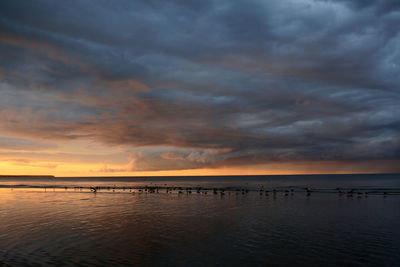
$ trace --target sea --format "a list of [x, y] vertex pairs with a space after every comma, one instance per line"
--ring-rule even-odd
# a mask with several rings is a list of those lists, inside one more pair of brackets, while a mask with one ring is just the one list
[[400, 174], [355, 174], [349, 175], [223, 176], [183, 177], [0, 177], [0, 266], [400, 266]]

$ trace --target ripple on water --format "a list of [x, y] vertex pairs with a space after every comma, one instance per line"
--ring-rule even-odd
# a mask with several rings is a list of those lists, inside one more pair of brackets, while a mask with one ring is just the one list
[[0, 258], [12, 265], [22, 266], [47, 265], [53, 266], [61, 262], [67, 266], [76, 265], [86, 266], [173, 265], [191, 266], [218, 265], [240, 266], [245, 265], [259, 266], [270, 265], [286, 266], [301, 262], [307, 265], [336, 266], [342, 265], [363, 266], [392, 266], [399, 260], [400, 234], [398, 223], [400, 216], [398, 210], [399, 200], [396, 196], [385, 199], [374, 197], [349, 202], [334, 195], [314, 195], [308, 199], [303, 195], [296, 195], [292, 198], [260, 198], [258, 194], [218, 196], [214, 195], [124, 194], [53, 193], [32, 192], [28, 194], [8, 191], [0, 211]]

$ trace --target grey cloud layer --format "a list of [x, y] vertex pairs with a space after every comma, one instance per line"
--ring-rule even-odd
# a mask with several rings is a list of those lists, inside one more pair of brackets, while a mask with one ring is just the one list
[[219, 1], [78, 1], [1, 1], [0, 6], [0, 97], [0, 129], [5, 132], [33, 139], [43, 138], [60, 139], [93, 138], [112, 145], [132, 146], [132, 170], [178, 169], [265, 163], [273, 161], [300, 160], [400, 160], [400, 3], [396, 1]]

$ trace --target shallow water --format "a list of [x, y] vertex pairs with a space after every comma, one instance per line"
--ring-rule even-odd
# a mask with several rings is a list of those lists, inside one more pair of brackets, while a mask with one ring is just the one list
[[[255, 190], [245, 194], [231, 192], [224, 195], [208, 193], [179, 194], [175, 191], [168, 195], [163, 189], [158, 193], [131, 193], [127, 190], [102, 190], [95, 194], [87, 190], [36, 188], [0, 188], [0, 264], [8, 266], [219, 266], [396, 266], [400, 260], [400, 195], [374, 195], [350, 197], [314, 192], [308, 197], [305, 192], [297, 191], [286, 196], [282, 192], [259, 195]], [[358, 178], [348, 182], [353, 186], [362, 187], [379, 186], [379, 180]], [[318, 188], [336, 186], [336, 182], [309, 179], [308, 183]], [[274, 181], [274, 187], [293, 185], [292, 177], [280, 177], [281, 181]], [[399, 184], [395, 175], [381, 184], [386, 187], [395, 187]], [[228, 185], [236, 184], [253, 186], [253, 182], [248, 180], [235, 180]], [[177, 184], [179, 179], [168, 181], [163, 179], [162, 183]], [[185, 181], [180, 184], [197, 184], [204, 181]], [[100, 179], [102, 184], [110, 183]], [[260, 176], [255, 184], [260, 184]], [[303, 181], [296, 186], [304, 186]], [[153, 180], [152, 184], [161, 182]], [[215, 185], [222, 185], [217, 181]]]
[[14, 178], [0, 177], [0, 188], [18, 187], [21, 188], [40, 187], [55, 188], [74, 187], [78, 186], [85, 187], [95, 186], [106, 187], [118, 187], [159, 186], [173, 186], [194, 187], [198, 186], [207, 187], [215, 187], [224, 188], [228, 187], [239, 188], [247, 188], [251, 190], [259, 189], [261, 185], [266, 189], [273, 189], [288, 188], [303, 189], [308, 186], [315, 189], [338, 188], [342, 188], [375, 189], [400, 189], [400, 174], [367, 174], [361, 175], [357, 174], [355, 175], [281, 175], [259, 176], [222, 176], [154, 177], [68, 177], [46, 178], [33, 178], [29, 177], [21, 178]]

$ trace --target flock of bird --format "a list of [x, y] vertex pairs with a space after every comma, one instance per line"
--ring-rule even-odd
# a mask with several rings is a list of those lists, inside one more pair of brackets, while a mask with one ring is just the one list
[[[91, 186], [87, 187], [79, 186], [70, 187], [66, 186], [65, 187], [45, 186], [35, 186], [35, 188], [42, 188], [46, 191], [48, 189], [60, 189], [64, 188], [65, 190], [84, 191], [89, 190], [94, 193], [101, 191], [106, 191], [119, 192], [124, 191], [133, 194], [145, 194], [162, 193], [183, 195], [184, 194], [203, 194], [205, 195], [210, 194], [223, 196], [226, 195], [245, 195], [256, 192], [261, 196], [267, 196], [272, 195], [274, 198], [279, 195], [286, 197], [290, 195], [293, 196], [296, 192], [299, 193], [303, 192], [307, 197], [311, 197], [311, 193], [325, 193], [336, 194], [350, 198], [354, 196], [358, 198], [362, 197], [366, 198], [370, 195], [381, 195], [385, 197], [389, 195], [400, 195], [400, 189], [387, 189], [387, 188], [363, 190], [361, 189], [349, 189], [343, 188], [327, 189], [309, 188], [311, 187], [299, 188], [300, 187], [292, 188], [281, 188], [265, 189], [262, 185], [255, 189], [250, 189], [247, 187], [203, 187], [199, 186], [193, 187], [171, 186], [164, 185], [164, 186], [151, 185], [141, 186], [117, 186]], [[11, 190], [19, 186], [10, 186]]]
[[[205, 195], [210, 194], [223, 196], [227, 194], [229, 195], [233, 194], [238, 195], [246, 195], [250, 192], [256, 192], [261, 196], [267, 196], [271, 195], [275, 197], [278, 195], [282, 195], [286, 197], [290, 195], [292, 196], [296, 193], [302, 192], [305, 193], [307, 197], [311, 196], [311, 193], [335, 193], [341, 196], [345, 196], [349, 198], [355, 196], [359, 198], [364, 197], [365, 199], [369, 195], [382, 195], [385, 197], [390, 194], [400, 194], [398, 191], [389, 192], [381, 190], [371, 190], [343, 189], [339, 188], [331, 189], [313, 189], [309, 187], [299, 189], [289, 188], [270, 189], [268, 190], [261, 186], [257, 189], [230, 187], [223, 188], [209, 187], [203, 187], [199, 186], [193, 187], [163, 186], [151, 186], [121, 187], [114, 186], [98, 187], [90, 186], [89, 188], [85, 187], [73, 187], [74, 190], [81, 190], [90, 189], [91, 192], [96, 193], [102, 190], [115, 192], [116, 190], [123, 191], [128, 191], [133, 194], [150, 194], [163, 192], [169, 194], [176, 194], [180, 195], [185, 194], [189, 195], [193, 193], [198, 194], [203, 194]], [[69, 189], [67, 186], [65, 190]]]

